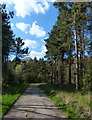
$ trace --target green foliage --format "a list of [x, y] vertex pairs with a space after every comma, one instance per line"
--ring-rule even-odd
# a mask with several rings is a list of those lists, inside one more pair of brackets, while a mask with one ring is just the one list
[[85, 90], [90, 90], [91, 81], [91, 77], [90, 73], [85, 73], [84, 77], [83, 78], [83, 84], [84, 84], [82, 89], [86, 92]]
[[37, 60], [36, 57], [33, 61], [31, 58], [28, 62], [24, 62], [24, 64], [22, 61], [21, 67], [21, 71], [22, 71], [21, 75], [22, 81], [26, 83], [27, 82], [31, 83], [34, 82], [34, 83], [37, 82], [43, 82], [47, 80], [48, 74], [46, 73], [47, 71], [45, 61], [43, 59]]
[[18, 58], [23, 57], [24, 53], [26, 55], [28, 52], [28, 48], [29, 47], [23, 48], [24, 43], [25, 44], [21, 38], [19, 37], [15, 39], [14, 44], [14, 49], [13, 49], [16, 55], [15, 60], [17, 61]]
[[16, 80], [19, 82], [17, 83], [22, 83], [22, 77], [21, 79], [22, 75], [22, 68], [21, 64], [18, 64], [15, 68], [15, 72]]
[[9, 85], [10, 84], [11, 85], [16, 83], [15, 75], [14, 64], [13, 62], [9, 61], [7, 62], [9, 63], [4, 63], [3, 66], [3, 68], [5, 68], [7, 64], [7, 68], [6, 68], [4, 72], [3, 70], [3, 82], [2, 80], [3, 85]]

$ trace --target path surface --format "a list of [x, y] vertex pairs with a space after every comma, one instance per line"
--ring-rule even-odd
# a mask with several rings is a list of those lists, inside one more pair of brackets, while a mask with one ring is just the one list
[[57, 109], [50, 99], [39, 89], [37, 85], [33, 85], [28, 88], [26, 90], [22, 95], [12, 107], [8, 113], [4, 116], [3, 120], [7, 118], [15, 118], [14, 120], [16, 119], [17, 120], [20, 118], [45, 118], [49, 119], [47, 118], [51, 118], [51, 120], [57, 119], [62, 120], [64, 119], [62, 118], [65, 118], [63, 114], [59, 111]]

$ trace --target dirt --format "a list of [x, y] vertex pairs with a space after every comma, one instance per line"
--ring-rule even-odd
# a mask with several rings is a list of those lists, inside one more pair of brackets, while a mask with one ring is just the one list
[[28, 87], [25, 91], [16, 102], [11, 108], [7, 114], [3, 117], [3, 120], [8, 119], [13, 119], [15, 120], [27, 118], [34, 118], [32, 119], [36, 118], [39, 119], [44, 118], [48, 119], [50, 118], [52, 120], [56, 119], [63, 120], [65, 117], [65, 115], [57, 109], [57, 108], [51, 100], [41, 91], [37, 85], [30, 85], [32, 86]]

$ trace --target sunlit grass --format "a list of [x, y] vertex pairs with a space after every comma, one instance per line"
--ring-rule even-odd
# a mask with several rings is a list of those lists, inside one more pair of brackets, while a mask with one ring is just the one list
[[0, 116], [3, 116], [8, 110], [11, 106], [20, 96], [29, 85], [30, 84], [21, 84], [23, 85], [14, 86], [10, 86], [3, 89], [3, 93], [1, 99], [2, 97], [2, 115]]
[[88, 93], [82, 94], [82, 91], [77, 91], [73, 89], [70, 88], [70, 89], [64, 86], [64, 88], [62, 87], [59, 86], [61, 85], [52, 85], [48, 84], [44, 84], [39, 86], [50, 98], [58, 107], [61, 111], [65, 111], [64, 112], [68, 118], [83, 118], [90, 119], [91, 115], [90, 114], [90, 105], [91, 107], [90, 98], [90, 93]]

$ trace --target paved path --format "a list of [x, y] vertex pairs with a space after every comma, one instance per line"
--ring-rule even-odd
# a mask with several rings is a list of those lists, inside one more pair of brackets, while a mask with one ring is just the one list
[[32, 119], [36, 118], [38, 119], [38, 118], [42, 119], [40, 118], [45, 118], [49, 119], [50, 118], [52, 120], [56, 119], [63, 120], [63, 118], [65, 118], [63, 114], [57, 110], [57, 109], [50, 99], [39, 89], [37, 85], [33, 85], [28, 88], [26, 90], [22, 95], [12, 107], [9, 112], [5, 115], [3, 119], [10, 118], [8, 119], [13, 118], [15, 120], [15, 119], [17, 120], [21, 118], [21, 119], [26, 118], [34, 118]]

